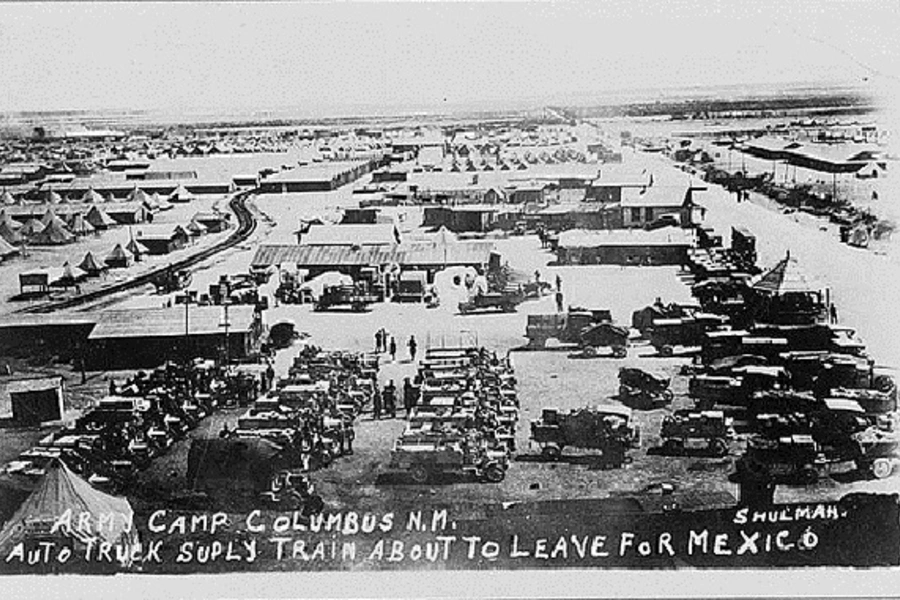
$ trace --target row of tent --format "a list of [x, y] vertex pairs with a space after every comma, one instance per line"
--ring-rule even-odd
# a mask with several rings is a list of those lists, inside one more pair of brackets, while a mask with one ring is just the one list
[[101, 260], [89, 250], [77, 265], [72, 265], [70, 261], [66, 261], [60, 268], [52, 268], [44, 267], [20, 274], [25, 276], [43, 274], [50, 286], [57, 287], [73, 286], [89, 277], [98, 277], [107, 269], [127, 268], [134, 262], [140, 260], [142, 256], [148, 253], [148, 249], [138, 241], [132, 239], [126, 244], [117, 243], [109, 253]]
[[60, 245], [74, 242], [77, 237], [112, 227], [119, 224], [97, 206], [92, 206], [90, 210], [85, 213], [76, 212], [71, 215], [68, 222], [56, 214], [52, 209], [48, 209], [41, 219], [32, 218], [22, 224], [17, 221], [0, 208], [0, 239], [10, 245], [19, 245], [26, 242], [36, 245]]
[[[166, 210], [171, 207], [171, 203], [186, 203], [194, 200], [198, 197], [183, 186], [179, 185], [172, 193], [166, 196], [161, 196], [157, 193], [149, 194], [142, 189], [136, 187], [125, 197], [124, 201], [143, 203], [152, 209]], [[90, 187], [79, 199], [80, 203], [92, 204], [109, 203], [119, 201], [110, 194], [104, 196]], [[59, 204], [69, 202], [69, 198], [62, 195], [50, 188], [46, 193], [43, 201], [53, 204]], [[14, 205], [23, 203], [22, 198], [16, 198], [7, 189], [0, 193], [0, 205]]]

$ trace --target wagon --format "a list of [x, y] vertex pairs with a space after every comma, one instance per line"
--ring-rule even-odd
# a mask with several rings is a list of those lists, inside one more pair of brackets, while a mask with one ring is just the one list
[[651, 409], [671, 403], [675, 396], [669, 387], [671, 379], [636, 368], [624, 367], [619, 370], [618, 375], [620, 384], [619, 391], [620, 400], [629, 407], [641, 409]]

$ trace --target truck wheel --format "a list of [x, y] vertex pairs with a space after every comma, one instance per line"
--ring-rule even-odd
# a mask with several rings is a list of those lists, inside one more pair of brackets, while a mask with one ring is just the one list
[[497, 463], [491, 463], [484, 469], [484, 478], [489, 482], [494, 483], [498, 483], [504, 480], [505, 476], [505, 471]]
[[680, 443], [675, 439], [664, 439], [662, 447], [666, 454], [677, 454], [681, 452], [682, 448]]
[[413, 481], [419, 484], [423, 484], [427, 482], [429, 478], [429, 471], [425, 466], [421, 465], [414, 465], [410, 470], [410, 476]]
[[308, 515], [315, 515], [320, 514], [324, 510], [325, 504], [321, 496], [317, 494], [313, 494], [306, 500], [303, 512]]
[[614, 358], [625, 358], [627, 355], [627, 348], [624, 346], [617, 346], [613, 348], [613, 354]]
[[710, 449], [713, 454], [720, 457], [726, 455], [728, 451], [727, 444], [723, 440], [719, 439], [713, 439], [710, 444]]
[[670, 357], [674, 355], [674, 350], [672, 346], [668, 345], [663, 345], [659, 350], [659, 354], [664, 357]]
[[662, 398], [667, 404], [672, 402], [674, 398], [674, 394], [671, 389], [667, 389], [662, 392]]
[[585, 357], [592, 358], [597, 356], [597, 350], [595, 347], [591, 346], [587, 346], [583, 348], [583, 353]]
[[515, 306], [510, 304], [506, 304], [502, 305], [501, 310], [504, 312], [514, 312], [515, 310]]
[[890, 459], [884, 458], [879, 458], [872, 463], [869, 468], [873, 476], [877, 479], [884, 479], [888, 477], [892, 474], [894, 466]]
[[629, 387], [623, 384], [624, 385], [620, 385], [619, 390], [619, 397], [623, 399], [628, 399], [630, 396], [630, 391]]
[[547, 458], [553, 460], [558, 460], [560, 456], [562, 451], [561, 447], [554, 445], [545, 445], [542, 449], [542, 455]]

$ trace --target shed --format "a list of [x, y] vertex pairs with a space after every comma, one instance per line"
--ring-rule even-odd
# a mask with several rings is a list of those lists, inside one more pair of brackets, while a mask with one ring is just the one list
[[45, 422], [62, 420], [64, 412], [63, 380], [61, 376], [15, 380], [8, 382], [7, 389], [12, 407], [13, 419], [19, 425], [38, 425]]
[[239, 358], [248, 355], [257, 344], [261, 330], [261, 324], [252, 305], [232, 305], [226, 310], [219, 306], [199, 306], [189, 305], [188, 308], [150, 308], [127, 310], [111, 310], [100, 313], [97, 324], [88, 337], [88, 361], [92, 368], [135, 368], [159, 365], [177, 349], [190, 355], [213, 359], [222, 356], [226, 350], [226, 329], [228, 357]]
[[136, 239], [148, 249], [148, 253], [152, 255], [157, 255], [166, 254], [185, 247], [189, 241], [189, 235], [185, 229], [179, 225], [165, 224], [158, 224], [156, 225], [143, 225], [136, 229]]

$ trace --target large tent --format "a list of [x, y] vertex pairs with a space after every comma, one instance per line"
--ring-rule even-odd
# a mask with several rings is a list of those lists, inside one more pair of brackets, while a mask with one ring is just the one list
[[[26, 553], [41, 542], [51, 540], [64, 545], [70, 544], [79, 550], [89, 544], [108, 543], [128, 550], [120, 554], [127, 557], [120, 566], [129, 566], [132, 550], [141, 547], [135, 524], [133, 510], [127, 499], [108, 495], [94, 488], [86, 481], [74, 473], [58, 458], [49, 467], [41, 482], [13, 515], [0, 531], [0, 555], [7, 557], [14, 556], [15, 548], [21, 544]], [[91, 527], [79, 527], [79, 516], [88, 513]], [[75, 551], [72, 556], [84, 555], [83, 551]], [[66, 515], [72, 515], [68, 523], [65, 519]]]
[[102, 203], [105, 201], [103, 197], [91, 187], [84, 194], [81, 199], [83, 203], [95, 204]]
[[8, 190], [4, 190], [0, 196], [0, 204], [9, 205], [13, 205], [17, 203], [15, 198]]
[[32, 218], [27, 221], [19, 231], [20, 234], [29, 237], [34, 236], [42, 232], [45, 228], [44, 224], [40, 221], [36, 219]]
[[177, 188], [170, 194], [168, 200], [174, 203], [185, 203], [190, 202], [196, 199], [195, 195], [186, 189], [183, 185], [179, 184]]
[[776, 266], [762, 276], [752, 287], [756, 291], [771, 295], [782, 295], [792, 293], [806, 294], [818, 292], [820, 288], [812, 283], [800, 267], [798, 262], [788, 254]]
[[0, 238], [0, 258], [5, 258], [19, 253], [19, 249], [14, 246], [10, 243], [5, 240], [1, 235]]
[[144, 245], [135, 239], [131, 239], [124, 248], [134, 256], [136, 260], [140, 260], [142, 256], [149, 254], [149, 249]]
[[14, 228], [5, 220], [0, 219], [0, 239], [3, 239], [6, 243], [15, 245], [23, 242], [24, 238], [19, 232], [21, 226]]
[[40, 245], [58, 245], [71, 243], [75, 240], [75, 236], [68, 230], [60, 219], [57, 217], [47, 224], [45, 228], [34, 236], [32, 243]]
[[92, 252], [88, 251], [85, 255], [82, 261], [78, 264], [78, 268], [86, 272], [88, 276], [97, 276], [108, 267], [96, 259]]
[[47, 194], [46, 201], [51, 204], [57, 204], [62, 203], [62, 197], [56, 192], [51, 189]]
[[87, 277], [87, 273], [78, 267], [73, 267], [68, 260], [62, 265], [62, 273], [58, 279], [50, 284], [52, 285], [66, 287], [75, 285]]
[[69, 229], [73, 233], [77, 236], [80, 235], [85, 235], [95, 231], [95, 227], [88, 221], [82, 213], [78, 212], [73, 215]]
[[124, 248], [121, 243], [118, 243], [106, 257], [104, 260], [105, 264], [110, 268], [128, 268], [132, 263], [134, 256]]
[[107, 215], [98, 205], [94, 205], [89, 210], [85, 217], [85, 218], [95, 229], [104, 230], [116, 225], [116, 221]]

